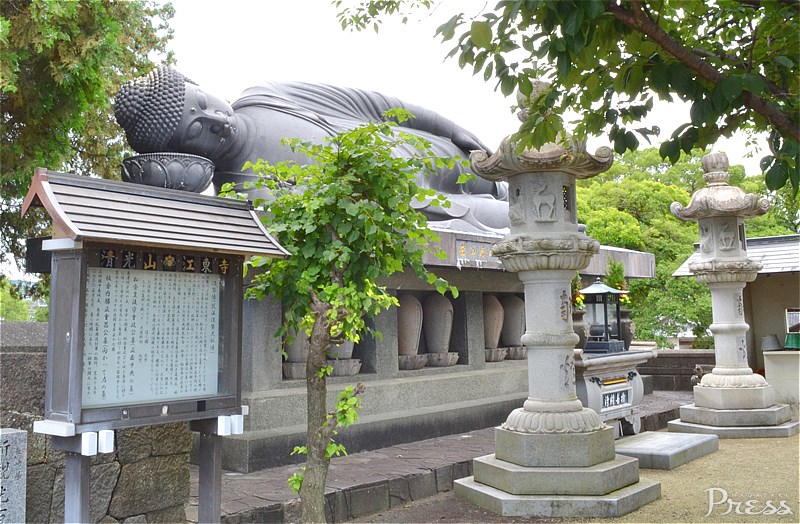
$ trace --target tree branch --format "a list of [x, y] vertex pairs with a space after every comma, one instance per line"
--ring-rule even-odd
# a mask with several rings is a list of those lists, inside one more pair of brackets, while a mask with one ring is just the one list
[[[761, 8], [761, 0], [735, 0], [742, 4], [756, 8]], [[786, 5], [788, 5], [797, 9], [800, 10], [800, 0], [777, 0], [777, 2]]]
[[[630, 11], [617, 4], [615, 0], [609, 0], [606, 4], [606, 8], [617, 20], [648, 37], [691, 69], [699, 76], [715, 86], [725, 77], [720, 72], [682, 45], [657, 25], [643, 12], [640, 0], [630, 0]], [[800, 125], [777, 107], [766, 100], [748, 91], [743, 91], [742, 95], [745, 106], [767, 119], [774, 127], [790, 136], [796, 141], [800, 141]]]
[[[336, 416], [337, 412], [335, 410], [327, 413], [326, 418], [326, 424], [319, 430], [323, 440], [327, 446], [327, 442], [332, 439], [336, 432], [336, 428], [338, 427], [338, 421]], [[353, 397], [356, 397], [364, 393], [366, 388], [363, 383], [359, 382], [354, 386]]]

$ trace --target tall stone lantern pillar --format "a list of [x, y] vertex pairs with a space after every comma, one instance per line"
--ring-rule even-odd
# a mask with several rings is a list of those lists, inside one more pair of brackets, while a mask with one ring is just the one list
[[578, 231], [575, 197], [575, 180], [593, 176], [608, 169], [614, 160], [610, 148], [602, 148], [594, 155], [587, 154], [584, 143], [572, 142], [570, 149], [549, 143], [538, 150], [526, 150], [517, 154], [515, 142], [506, 137], [496, 153], [490, 157], [483, 151], [473, 152], [471, 159], [473, 171], [485, 179], [509, 181], [510, 234], [493, 245], [493, 254], [501, 259], [506, 270], [517, 273], [524, 286], [526, 327], [521, 343], [527, 347], [529, 395], [523, 406], [513, 411], [496, 431], [496, 453], [474, 460], [474, 476], [456, 481], [456, 495], [496, 513], [509, 516], [586, 517], [620, 516], [660, 497], [660, 484], [638, 479], [638, 460], [615, 455], [613, 428], [605, 425], [595, 411], [583, 407], [576, 395], [574, 353], [578, 337], [572, 329], [570, 283], [576, 271], [585, 268], [599, 248], [599, 242]]
[[681, 419], [669, 422], [669, 431], [712, 433], [722, 438], [781, 437], [798, 433], [798, 422], [790, 423], [791, 411], [789, 405], [775, 405], [775, 392], [762, 375], [754, 373], [748, 364], [746, 335], [749, 327], [744, 320], [743, 290], [747, 282], [755, 280], [761, 265], [747, 257], [744, 219], [765, 214], [769, 207], [768, 200], [729, 185], [728, 160], [725, 153], [711, 153], [701, 159], [707, 186], [696, 191], [686, 207], [675, 201], [669, 209], [678, 219], [698, 222], [700, 238], [699, 260], [690, 263], [689, 268], [700, 283], [707, 283], [711, 293], [713, 322], [710, 327], [714, 338], [715, 366], [712, 372], [703, 376], [699, 385], [694, 387], [694, 403], [680, 408]]

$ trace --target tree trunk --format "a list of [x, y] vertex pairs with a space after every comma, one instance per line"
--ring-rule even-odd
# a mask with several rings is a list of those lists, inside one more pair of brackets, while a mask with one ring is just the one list
[[300, 494], [302, 519], [304, 523], [319, 523], [326, 522], [325, 486], [330, 459], [325, 455], [329, 437], [322, 429], [327, 416], [327, 391], [326, 376], [319, 377], [318, 373], [326, 364], [326, 356], [330, 341], [326, 325], [324, 312], [318, 313], [311, 335], [309, 352], [306, 369], [307, 397], [307, 463]]

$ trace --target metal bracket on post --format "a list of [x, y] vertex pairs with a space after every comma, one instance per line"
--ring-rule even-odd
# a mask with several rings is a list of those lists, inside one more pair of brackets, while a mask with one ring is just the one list
[[221, 512], [221, 483], [222, 437], [243, 433], [243, 417], [249, 413], [249, 406], [242, 406], [241, 414], [191, 421], [189, 426], [192, 431], [200, 432], [199, 453], [198, 524], [220, 522]]

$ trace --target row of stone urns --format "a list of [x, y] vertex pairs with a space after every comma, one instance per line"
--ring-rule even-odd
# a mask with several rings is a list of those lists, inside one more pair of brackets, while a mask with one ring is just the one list
[[[397, 311], [398, 339], [398, 355], [403, 356], [424, 353], [436, 354], [449, 352], [454, 313], [453, 304], [448, 298], [437, 293], [430, 293], [421, 299], [410, 293], [399, 293], [398, 298], [400, 305]], [[524, 300], [514, 295], [504, 295], [499, 298], [491, 294], [483, 294], [484, 341], [486, 349], [491, 350], [500, 347], [520, 347], [525, 328]], [[306, 337], [295, 337], [292, 343], [284, 345], [290, 362], [305, 362], [308, 352], [308, 342]], [[348, 359], [352, 357], [353, 342], [346, 342], [331, 349], [330, 356], [336, 359]]]

